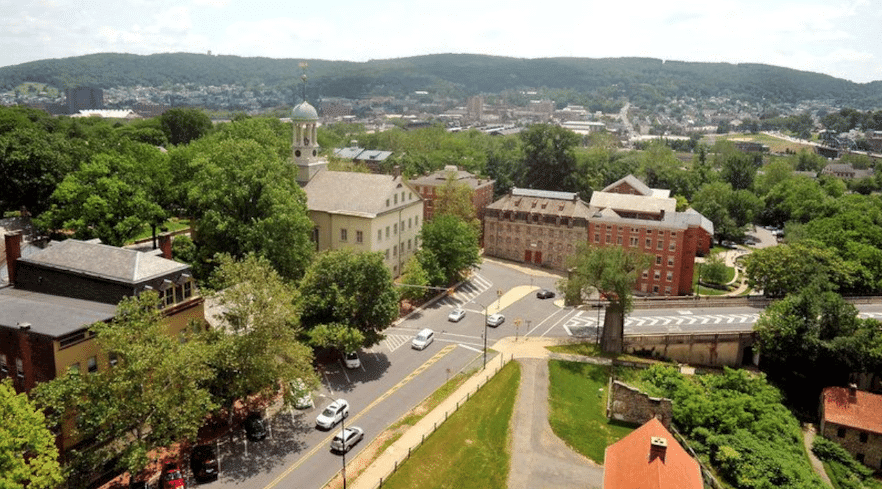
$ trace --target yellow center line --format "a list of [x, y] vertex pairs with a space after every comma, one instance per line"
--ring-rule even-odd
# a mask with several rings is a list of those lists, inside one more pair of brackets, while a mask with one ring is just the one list
[[[350, 421], [354, 422], [380, 402], [388, 397], [412, 380], [420, 373], [438, 361], [456, 348], [456, 345], [447, 345], [417, 369], [376, 399], [358, 414], [352, 417]], [[275, 479], [267, 485], [264, 489], [270, 489], [274, 487], [292, 472], [300, 466], [306, 460], [315, 454], [320, 449], [326, 446], [335, 435], [330, 433], [329, 436], [289, 467]]]

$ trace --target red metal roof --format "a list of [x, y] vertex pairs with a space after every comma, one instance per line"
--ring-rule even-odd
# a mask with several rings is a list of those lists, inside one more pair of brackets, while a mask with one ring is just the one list
[[853, 399], [848, 388], [838, 387], [826, 387], [822, 393], [824, 420], [843, 426], [859, 429], [870, 432], [882, 434], [882, 395], [873, 394], [865, 391], [855, 390]]
[[[702, 489], [703, 485], [699, 464], [684, 450], [658, 419], [653, 418], [627, 436], [607, 448], [605, 452], [603, 489]], [[664, 458], [650, 456], [652, 437], [664, 438], [667, 442], [667, 447], [664, 451]]]

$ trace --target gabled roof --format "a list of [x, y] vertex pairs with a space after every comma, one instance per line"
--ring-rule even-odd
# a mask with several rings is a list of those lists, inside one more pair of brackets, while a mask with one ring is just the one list
[[624, 183], [625, 183], [631, 187], [641, 195], [646, 196], [650, 196], [653, 194], [653, 190], [633, 175], [630, 174], [609, 185], [602, 190], [604, 192], [610, 192], [610, 190]]
[[512, 192], [489, 205], [487, 209], [504, 211], [526, 212], [545, 215], [588, 219], [589, 215], [589, 209], [586, 203], [578, 198], [576, 193], [547, 191], [528, 189], [520, 189], [514, 188]]
[[[333, 171], [325, 170], [316, 174], [304, 188], [307, 195], [307, 206], [310, 211], [315, 211], [372, 218], [389, 211], [417, 203], [422, 200], [418, 193], [414, 192], [401, 178], [390, 175], [365, 173]], [[394, 203], [393, 195], [402, 191], [406, 191], [406, 196], [413, 195], [412, 199]], [[391, 205], [385, 205], [388, 199]]]
[[458, 169], [456, 166], [450, 165], [441, 170], [410, 180], [411, 184], [432, 187], [443, 186], [451, 177], [455, 183], [462, 183], [474, 189], [491, 184], [495, 181], [486, 178], [481, 178], [467, 171]]
[[676, 200], [672, 198], [662, 198], [651, 196], [624, 194], [605, 192], [594, 192], [591, 197], [590, 204], [593, 207], [607, 208], [653, 214], [659, 214], [663, 211], [667, 214], [673, 214], [676, 210]]
[[68, 239], [60, 242], [53, 242], [46, 248], [19, 259], [19, 261], [49, 268], [66, 271], [132, 285], [154, 278], [190, 269], [188, 265], [154, 255], [133, 250], [97, 243]]
[[[649, 421], [606, 449], [604, 463], [603, 488], [608, 489], [666, 489], [670, 488], [685, 489], [703, 489], [703, 484], [699, 464], [682, 448], [673, 436], [661, 423], [658, 419], [654, 418]], [[667, 446], [664, 450], [664, 458], [650, 456], [653, 437], [666, 439]]]
[[841, 387], [827, 387], [822, 392], [822, 397], [824, 420], [839, 425], [875, 433], [882, 434], [882, 396], [859, 390], [854, 390], [854, 397], [851, 397], [850, 389]]

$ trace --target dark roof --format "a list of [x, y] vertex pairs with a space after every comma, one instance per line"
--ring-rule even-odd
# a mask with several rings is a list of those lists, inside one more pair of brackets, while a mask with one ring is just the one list
[[0, 326], [18, 329], [21, 324], [30, 324], [33, 332], [56, 338], [83, 328], [96, 322], [110, 320], [116, 313], [116, 305], [33, 292], [4, 286], [0, 291]]
[[137, 284], [155, 278], [164, 276], [189, 269], [189, 265], [184, 264], [155, 255], [118, 247], [72, 239], [51, 243], [48, 247], [25, 257], [20, 258], [19, 261], [49, 268], [71, 272], [126, 284]]

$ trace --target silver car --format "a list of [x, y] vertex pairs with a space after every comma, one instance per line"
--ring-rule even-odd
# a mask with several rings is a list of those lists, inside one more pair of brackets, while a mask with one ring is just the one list
[[505, 319], [503, 315], [499, 314], [492, 314], [494, 315], [490, 315], [487, 319], [487, 325], [492, 327], [496, 327], [503, 323]]
[[348, 452], [353, 446], [363, 439], [364, 435], [364, 430], [356, 426], [346, 428], [346, 429], [334, 436], [331, 443], [331, 450], [340, 453]]

